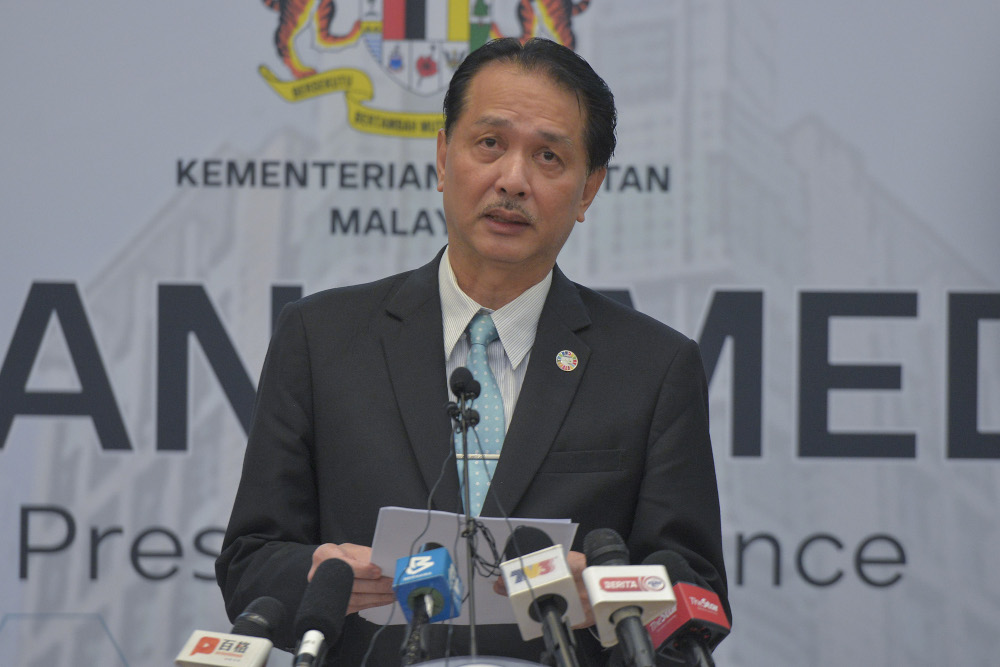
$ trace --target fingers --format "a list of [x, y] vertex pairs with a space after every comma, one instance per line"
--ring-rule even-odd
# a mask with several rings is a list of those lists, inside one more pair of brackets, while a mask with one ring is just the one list
[[354, 613], [362, 610], [386, 605], [394, 603], [396, 598], [392, 590], [392, 579], [388, 577], [380, 577], [376, 579], [356, 579], [348, 606], [348, 613]]
[[328, 543], [319, 546], [314, 552], [312, 558], [312, 565], [307, 577], [310, 582], [319, 564], [328, 559], [335, 558], [342, 560], [351, 566], [355, 579], [378, 579], [381, 575], [381, 569], [370, 561], [372, 548], [348, 543], [339, 545]]
[[566, 558], [567, 564], [574, 577], [579, 579], [582, 572], [587, 566], [586, 557], [583, 553], [575, 551], [568, 551]]
[[337, 558], [347, 563], [354, 573], [354, 579], [351, 596], [348, 605], [347, 614], [392, 603], [396, 601], [392, 589], [392, 578], [382, 575], [380, 567], [371, 562], [371, 548], [364, 546], [348, 543], [338, 545], [328, 543], [320, 546], [313, 552], [312, 565], [307, 578], [311, 580], [320, 563], [332, 558]]
[[573, 576], [585, 615], [585, 621], [581, 624], [575, 625], [573, 629], [580, 629], [589, 627], [595, 624], [595, 619], [586, 588], [582, 578], [582, 573], [587, 565], [585, 556], [582, 552], [570, 551], [567, 555], [567, 564]]

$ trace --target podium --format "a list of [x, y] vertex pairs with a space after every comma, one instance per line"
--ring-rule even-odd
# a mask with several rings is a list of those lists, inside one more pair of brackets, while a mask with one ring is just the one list
[[486, 656], [472, 657], [463, 657], [440, 659], [419, 663], [419, 667], [535, 667], [545, 667], [539, 663], [531, 662], [518, 659]]

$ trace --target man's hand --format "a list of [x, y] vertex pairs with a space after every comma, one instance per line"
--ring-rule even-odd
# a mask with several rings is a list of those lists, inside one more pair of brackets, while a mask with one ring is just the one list
[[392, 591], [392, 578], [383, 576], [379, 567], [371, 562], [371, 548], [349, 543], [339, 545], [327, 543], [320, 546], [313, 552], [312, 565], [307, 577], [310, 581], [320, 563], [331, 558], [338, 558], [350, 565], [354, 573], [353, 587], [347, 610], [348, 614], [375, 607], [383, 606], [395, 602], [395, 597]]
[[595, 625], [595, 617], [589, 601], [589, 597], [582, 576], [582, 572], [587, 566], [585, 553], [570, 551], [567, 556], [567, 563], [573, 575], [583, 608], [585, 615], [585, 619], [584, 623], [577, 625], [572, 629], [579, 629], [589, 627]]
[[[573, 629], [580, 629], [592, 626], [595, 622], [593, 611], [590, 605], [586, 588], [582, 578], [582, 572], [586, 567], [586, 558], [584, 554], [580, 552], [570, 551], [566, 557], [567, 564], [573, 576], [586, 618], [584, 622], [573, 627]], [[499, 577], [494, 583], [493, 588], [496, 593], [506, 596], [507, 594], [503, 578]]]

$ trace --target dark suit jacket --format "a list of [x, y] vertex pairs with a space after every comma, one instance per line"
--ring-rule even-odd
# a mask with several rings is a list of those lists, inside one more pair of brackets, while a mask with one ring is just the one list
[[[323, 291], [291, 304], [283, 310], [263, 367], [240, 485], [216, 571], [231, 618], [258, 596], [271, 595], [284, 601], [292, 618], [303, 593], [313, 550], [321, 543], [371, 544], [379, 508], [389, 505], [423, 509], [444, 460], [452, 450], [436, 259], [425, 267], [365, 285]], [[707, 415], [707, 385], [697, 344], [663, 324], [568, 280], [557, 267], [540, 319], [526, 375], [482, 515], [497, 517], [502, 506], [510, 516], [568, 518], [580, 523], [573, 549], [582, 552], [582, 540], [593, 528], [612, 528], [622, 535], [636, 564], [655, 550], [672, 549], [683, 555], [729, 608], [721, 544], [720, 513]], [[479, 653], [539, 660], [541, 640], [524, 644], [514, 626], [488, 626], [478, 631]], [[358, 665], [375, 627], [355, 615], [347, 619], [337, 665]], [[461, 508], [457, 467], [451, 467], [433, 497], [433, 508], [457, 513]], [[396, 665], [402, 629], [397, 625], [381, 635], [369, 665]], [[580, 363], [571, 373], [558, 369], [555, 359], [561, 350], [573, 350]], [[277, 637], [277, 646], [294, 646], [290, 617]], [[589, 653], [600, 653], [596, 643], [587, 631], [577, 633]], [[458, 627], [452, 645], [466, 640]]]

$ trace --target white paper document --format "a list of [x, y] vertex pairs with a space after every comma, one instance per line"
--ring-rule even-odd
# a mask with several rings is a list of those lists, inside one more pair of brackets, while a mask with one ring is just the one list
[[[393, 577], [398, 559], [409, 556], [411, 548], [415, 551], [428, 542], [436, 542], [447, 548], [454, 562], [461, 580], [468, 591], [467, 551], [466, 540], [460, 536], [465, 524], [464, 516], [448, 512], [419, 510], [396, 507], [382, 507], [379, 513], [372, 549], [372, 561], [382, 569], [383, 575]], [[483, 524], [492, 536], [501, 560], [509, 534], [519, 526], [531, 526], [542, 530], [551, 537], [554, 544], [562, 545], [564, 553], [568, 553], [578, 526], [567, 519], [538, 519], [481, 517], [476, 520]], [[474, 579], [477, 626], [481, 625], [516, 622], [509, 599], [493, 591], [493, 585], [499, 574], [486, 578], [477, 573]], [[406, 617], [396, 602], [391, 606], [385, 606], [361, 612], [361, 616], [374, 623], [406, 624]], [[476, 536], [478, 553], [485, 562], [492, 562], [494, 558], [485, 536], [481, 533]], [[453, 619], [451, 623], [467, 625], [469, 621], [468, 600], [464, 600], [460, 617]]]

